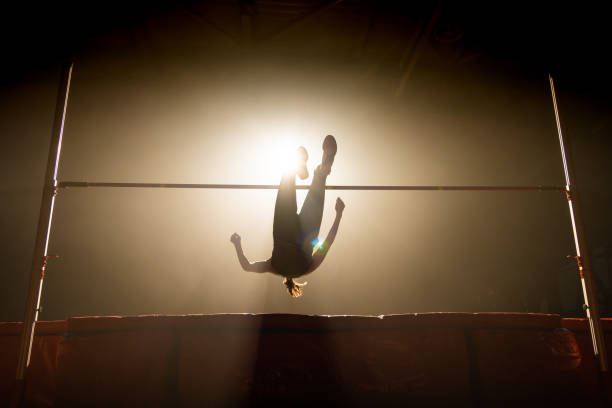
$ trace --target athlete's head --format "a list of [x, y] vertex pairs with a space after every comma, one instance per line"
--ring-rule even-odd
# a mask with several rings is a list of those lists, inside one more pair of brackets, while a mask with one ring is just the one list
[[307, 284], [307, 282], [301, 283], [296, 282], [291, 278], [285, 278], [283, 282], [291, 296], [296, 298], [302, 295], [302, 290], [301, 288]]

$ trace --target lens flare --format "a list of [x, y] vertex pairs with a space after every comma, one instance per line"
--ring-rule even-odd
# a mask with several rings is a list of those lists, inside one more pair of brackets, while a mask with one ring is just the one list
[[320, 239], [317, 237], [311, 241], [311, 245], [313, 246], [313, 251], [315, 251], [322, 247], [323, 247], [325, 241], [324, 239]]

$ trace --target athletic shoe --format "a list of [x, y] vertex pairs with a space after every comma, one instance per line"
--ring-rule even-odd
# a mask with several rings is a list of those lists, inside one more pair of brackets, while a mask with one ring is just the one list
[[331, 135], [327, 135], [323, 142], [323, 155], [321, 165], [323, 171], [327, 174], [331, 173], [331, 168], [334, 161], [335, 156], [337, 152], [337, 144], [335, 138]]

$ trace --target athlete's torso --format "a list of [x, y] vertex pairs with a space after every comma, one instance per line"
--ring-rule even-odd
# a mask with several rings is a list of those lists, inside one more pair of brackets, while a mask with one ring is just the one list
[[294, 244], [277, 241], [274, 243], [274, 247], [271, 259], [271, 264], [275, 271], [277, 273], [288, 278], [296, 278], [307, 273], [312, 263], [312, 256], [307, 255], [302, 251], [300, 247]]

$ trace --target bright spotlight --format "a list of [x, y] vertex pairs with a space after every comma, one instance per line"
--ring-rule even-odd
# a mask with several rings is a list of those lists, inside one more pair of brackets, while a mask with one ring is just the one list
[[261, 146], [259, 164], [261, 162], [258, 176], [268, 181], [273, 182], [277, 181], [285, 171], [295, 168], [297, 164], [297, 155], [296, 153], [298, 145], [291, 140], [283, 140]]

